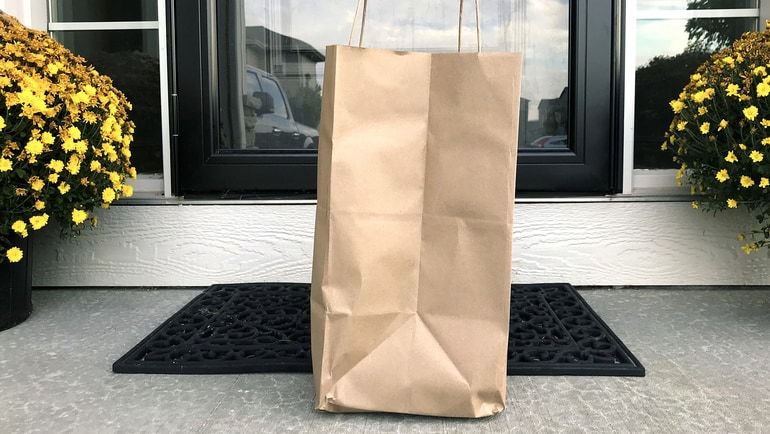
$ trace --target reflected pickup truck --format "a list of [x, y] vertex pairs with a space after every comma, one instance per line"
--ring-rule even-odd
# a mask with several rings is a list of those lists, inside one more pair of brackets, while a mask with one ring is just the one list
[[248, 147], [260, 149], [288, 150], [305, 149], [317, 149], [318, 143], [318, 131], [295, 121], [286, 93], [275, 76], [263, 70], [250, 66], [246, 66], [244, 105], [245, 125], [249, 143]]

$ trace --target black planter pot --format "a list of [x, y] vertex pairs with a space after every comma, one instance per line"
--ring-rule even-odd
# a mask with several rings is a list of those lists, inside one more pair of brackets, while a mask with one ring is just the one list
[[28, 318], [32, 311], [31, 286], [31, 274], [32, 266], [30, 237], [22, 239], [16, 239], [15, 245], [24, 250], [24, 257], [20, 262], [10, 263], [7, 259], [0, 263], [0, 331], [10, 328], [22, 322]]

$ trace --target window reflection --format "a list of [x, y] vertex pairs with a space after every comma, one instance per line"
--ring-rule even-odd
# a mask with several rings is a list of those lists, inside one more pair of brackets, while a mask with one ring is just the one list
[[670, 123], [672, 116], [668, 102], [677, 97], [689, 80], [690, 75], [715, 52], [728, 46], [745, 32], [757, 29], [757, 18], [696, 18], [687, 20], [640, 20], [637, 29], [637, 57], [634, 135], [634, 167], [640, 169], [656, 169], [677, 167], [669, 155], [660, 151], [663, 135]]
[[66, 47], [85, 58], [97, 71], [110, 77], [117, 88], [121, 90], [132, 104], [133, 108], [128, 116], [136, 123], [136, 129], [131, 147], [133, 164], [140, 173], [162, 173], [161, 122], [158, 35], [157, 30], [76, 30], [74, 31], [56, 31], [51, 34]]
[[[326, 45], [347, 43], [355, 6], [351, 0], [230, 0], [217, 2], [219, 114], [220, 124], [219, 152], [232, 153], [298, 151], [314, 152], [317, 147]], [[569, 61], [569, 0], [489, 0], [480, 3], [482, 51], [520, 51], [525, 53], [521, 108], [519, 147], [526, 150], [569, 150], [569, 94], [568, 87]], [[457, 32], [457, 2], [453, 0], [428, 0], [420, 2], [369, 2], [364, 46], [415, 51], [456, 51]], [[471, 13], [464, 23], [463, 50], [475, 51], [475, 23]]]

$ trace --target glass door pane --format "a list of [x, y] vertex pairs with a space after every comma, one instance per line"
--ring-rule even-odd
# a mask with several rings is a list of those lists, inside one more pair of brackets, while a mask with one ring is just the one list
[[[326, 44], [347, 44], [355, 9], [351, 0], [304, 1], [290, 0], [231, 0], [217, 3], [217, 69], [219, 136], [212, 150], [212, 154], [245, 154], [316, 153], [317, 145]], [[569, 0], [488, 0], [480, 3], [482, 51], [516, 51], [525, 53], [520, 125], [520, 149], [532, 152], [564, 151], [572, 148], [569, 136]], [[401, 50], [440, 52], [456, 51], [458, 4], [456, 0], [429, 0], [421, 2], [369, 2], [364, 46]], [[463, 32], [463, 50], [472, 52], [476, 47], [472, 2], [468, 1]]]
[[51, 22], [103, 22], [126, 21], [154, 21], [158, 20], [157, 11], [157, 0], [126, 0], [116, 1], [94, 0], [51, 0]]
[[661, 152], [660, 147], [673, 116], [669, 105], [670, 101], [676, 99], [699, 65], [708, 60], [713, 53], [730, 45], [745, 32], [757, 30], [758, 18], [693, 18], [688, 20], [680, 19], [640, 20], [637, 25], [636, 80], [634, 135], [634, 167], [638, 169], [669, 169], [678, 167], [667, 153]]

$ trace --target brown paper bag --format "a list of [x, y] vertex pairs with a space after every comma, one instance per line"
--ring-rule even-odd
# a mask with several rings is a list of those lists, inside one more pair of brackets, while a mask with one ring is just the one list
[[511, 279], [511, 240], [522, 56], [514, 53], [419, 53], [332, 46], [327, 48], [318, 166], [318, 195], [311, 295], [312, 348], [316, 409], [334, 412], [377, 411], [459, 417], [483, 417], [504, 410]]

